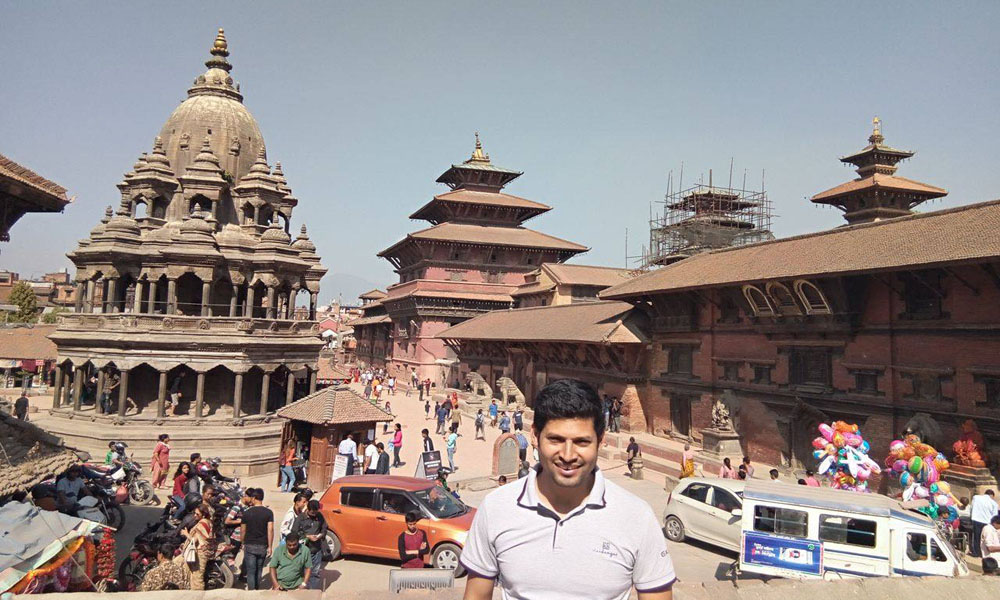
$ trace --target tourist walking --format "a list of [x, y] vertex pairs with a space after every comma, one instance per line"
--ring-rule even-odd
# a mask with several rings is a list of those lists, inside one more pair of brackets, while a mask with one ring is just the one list
[[14, 407], [14, 414], [17, 419], [23, 421], [28, 421], [28, 415], [29, 401], [24, 391], [23, 390], [19, 397], [15, 400]]
[[810, 469], [806, 469], [805, 485], [812, 487], [821, 487], [820, 483], [815, 476], [815, 472]]
[[357, 454], [357, 447], [352, 434], [348, 433], [338, 444], [338, 454], [346, 457], [347, 460], [346, 475], [354, 475], [354, 468], [355, 458]]
[[399, 455], [402, 445], [403, 436], [401, 428], [401, 424], [397, 423], [395, 425], [395, 432], [392, 439], [393, 449], [393, 467], [398, 468], [402, 463], [400, 462]]
[[268, 565], [272, 582], [272, 591], [286, 591], [298, 589], [306, 589], [308, 581], [311, 577], [311, 560], [310, 551], [301, 544], [299, 537], [295, 532], [286, 536], [285, 545], [279, 548], [277, 552], [271, 555], [271, 559]]
[[461, 411], [453, 407], [451, 413], [451, 424], [450, 431], [457, 435], [460, 426], [461, 420]]
[[527, 453], [529, 446], [528, 436], [523, 432], [519, 431], [514, 433], [514, 435], [518, 444], [519, 454], [519, 459], [521, 463], [525, 463], [527, 458]]
[[377, 465], [375, 469], [375, 474], [385, 475], [389, 474], [389, 468], [390, 462], [389, 455], [386, 451], [383, 443], [379, 442], [376, 446], [378, 454]]
[[456, 471], [457, 469], [454, 464], [454, 456], [456, 451], [458, 435], [456, 431], [452, 431], [446, 438], [446, 447], [449, 464], [449, 466], [452, 472]]
[[691, 448], [690, 444], [686, 443], [682, 454], [680, 479], [694, 476], [695, 470], [695, 464], [694, 459], [695, 453]]
[[425, 414], [425, 420], [427, 420], [431, 418], [430, 410], [431, 406], [430, 400], [429, 398], [424, 401], [425, 402], [424, 406]]
[[241, 533], [244, 555], [243, 571], [246, 577], [248, 590], [256, 590], [261, 589], [261, 577], [267, 555], [273, 555], [273, 538], [274, 516], [271, 510], [263, 505], [264, 494], [263, 489], [253, 488], [251, 498], [251, 506], [244, 511], [242, 517]]
[[748, 479], [752, 478], [755, 471], [755, 469], [751, 463], [751, 460], [749, 456], [744, 456], [742, 459], [741, 468], [746, 471], [746, 478]]
[[369, 400], [371, 399], [372, 393], [372, 386], [370, 382], [367, 382], [364, 388], [364, 397]]
[[322, 545], [325, 541], [328, 529], [325, 519], [320, 512], [320, 504], [318, 500], [308, 500], [306, 511], [297, 517], [292, 528], [292, 533], [298, 536], [310, 553], [310, 576], [307, 580], [307, 589], [322, 590]]
[[983, 528], [979, 542], [982, 555], [982, 568], [984, 574], [991, 575], [997, 571], [998, 563], [1000, 559], [1000, 514], [992, 517], [989, 525]]
[[216, 539], [212, 521], [213, 515], [213, 510], [207, 502], [203, 502], [194, 509], [195, 524], [189, 529], [182, 530], [181, 535], [187, 539], [185, 557], [192, 551], [187, 548], [193, 546], [194, 560], [187, 559], [187, 564], [190, 571], [190, 590], [205, 591], [205, 575], [208, 562], [214, 556], [216, 548]]
[[430, 452], [434, 451], [434, 445], [432, 439], [430, 438], [428, 429], [425, 428], [421, 431], [423, 447], [423, 452]]
[[731, 464], [731, 460], [729, 457], [725, 457], [719, 471], [718, 476], [725, 479], [738, 479], [738, 475], [736, 469], [733, 468]]
[[489, 414], [490, 418], [490, 427], [497, 427], [498, 411], [498, 407], [496, 401], [497, 400], [493, 400], [490, 405], [488, 409]]
[[617, 397], [612, 397], [611, 410], [611, 417], [612, 431], [616, 433], [620, 432], [620, 425], [622, 409], [622, 404]]
[[308, 500], [305, 494], [301, 493], [297, 493], [293, 499], [293, 503], [284, 516], [279, 528], [280, 538], [279, 544], [284, 544], [286, 538], [291, 531], [297, 517], [305, 511]]
[[987, 489], [984, 494], [977, 494], [972, 497], [970, 505], [970, 518], [972, 522], [973, 530], [972, 543], [974, 556], [982, 557], [980, 545], [980, 539], [982, 534], [983, 528], [991, 522], [992, 518], [998, 514], [998, 506], [995, 500], [995, 492], [991, 489]]
[[416, 528], [420, 515], [415, 511], [410, 511], [405, 516], [406, 530], [401, 533], [398, 539], [398, 547], [402, 568], [406, 569], [417, 568], [424, 569], [424, 556], [429, 552], [428, 540], [426, 532]]
[[390, 397], [391, 396], [395, 395], [396, 379], [394, 376], [390, 376], [387, 381], [389, 393]]
[[485, 425], [485, 417], [482, 409], [478, 409], [475, 419], [475, 439], [480, 439], [485, 440], [485, 433], [484, 429]]
[[611, 400], [608, 395], [605, 394], [602, 401], [603, 413], [605, 423], [608, 430], [610, 430], [611, 426], [610, 418], [611, 408]]
[[445, 423], [448, 411], [444, 401], [436, 407], [436, 421], [437, 423], [436, 434], [443, 435], [445, 432]]
[[279, 459], [280, 481], [280, 492], [291, 492], [296, 482], [293, 465], [296, 459], [295, 446], [293, 441], [289, 440], [284, 448], [281, 452]]
[[166, 408], [169, 415], [176, 415], [179, 402], [182, 396], [181, 387], [186, 372], [181, 370], [171, 383], [169, 390], [169, 397], [170, 401]]
[[[387, 399], [384, 406], [384, 411], [392, 416], [395, 416], [391, 408], [390, 401]], [[388, 429], [389, 421], [385, 421], [383, 424], [383, 434], [388, 434]]]
[[364, 451], [363, 474], [375, 474], [376, 472], [378, 457], [378, 450], [374, 441], [372, 440], [367, 440]]
[[500, 416], [499, 423], [499, 427], [501, 434], [505, 434], [510, 433], [510, 418], [507, 416], [505, 411], [501, 411]]
[[629, 443], [626, 449], [627, 461], [627, 466], [630, 476], [633, 475], [633, 467], [634, 461], [637, 456], [641, 456], [641, 450], [634, 436], [629, 437]]
[[152, 486], [156, 489], [161, 489], [169, 471], [170, 438], [168, 434], [159, 434], [158, 441], [154, 447], [151, 464], [151, 468]]
[[517, 407], [513, 413], [513, 422], [515, 431], [523, 431], [523, 411], [521, 408]]

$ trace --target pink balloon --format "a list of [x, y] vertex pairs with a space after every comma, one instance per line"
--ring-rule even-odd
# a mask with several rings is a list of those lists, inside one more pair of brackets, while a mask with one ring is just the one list
[[835, 432], [833, 428], [827, 424], [823, 423], [818, 426], [819, 432], [827, 442], [832, 442]]
[[892, 465], [892, 470], [897, 473], [900, 473], [907, 470], [909, 464], [904, 460], [900, 459], [895, 461]]
[[822, 437], [816, 437], [812, 442], [813, 447], [816, 449], [822, 449], [827, 445], [828, 441]]
[[889, 448], [891, 453], [895, 453], [901, 450], [905, 447], [905, 443], [900, 440], [895, 440], [891, 442]]

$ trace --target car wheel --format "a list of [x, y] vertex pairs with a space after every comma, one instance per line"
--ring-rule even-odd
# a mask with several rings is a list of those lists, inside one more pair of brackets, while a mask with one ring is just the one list
[[678, 517], [671, 515], [665, 520], [664, 527], [664, 533], [669, 540], [673, 542], [683, 542], [685, 538], [685, 534], [684, 525]]
[[457, 578], [465, 574], [465, 569], [461, 565], [459, 561], [461, 550], [457, 545], [449, 543], [444, 543], [437, 547], [432, 554], [432, 567], [439, 569], [449, 569], [454, 571]]
[[332, 531], [328, 531], [326, 539], [330, 555], [330, 560], [336, 560], [341, 557], [342, 549], [341, 542], [336, 534]]

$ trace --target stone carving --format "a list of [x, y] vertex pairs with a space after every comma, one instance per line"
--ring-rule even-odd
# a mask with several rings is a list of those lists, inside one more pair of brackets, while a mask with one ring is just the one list
[[165, 329], [171, 329], [173, 328], [175, 324], [173, 319], [169, 317], [165, 317], [162, 321], [162, 328]]
[[119, 323], [121, 327], [126, 328], [132, 329], [138, 327], [138, 320], [136, 317], [128, 316], [123, 316], [119, 318]]
[[210, 324], [208, 320], [204, 319], [203, 319], [198, 322], [198, 329], [202, 330], [206, 330], [210, 329]]
[[180, 149], [185, 150], [189, 149], [190, 139], [190, 135], [188, 132], [184, 132], [180, 137], [179, 146]]
[[480, 396], [484, 396], [487, 398], [493, 398], [493, 390], [485, 380], [479, 373], [473, 371], [469, 373], [468, 378], [473, 394]]
[[246, 319], [240, 321], [237, 326], [237, 330], [247, 333], [252, 333], [254, 329], [254, 325], [252, 320]]
[[500, 389], [501, 399], [508, 404], [515, 402], [517, 407], [523, 409], [525, 405], [525, 396], [511, 378], [505, 377], [501, 377], [497, 379], [497, 384]]
[[505, 475], [509, 476], [517, 474], [520, 465], [519, 448], [518, 442], [516, 438], [513, 434], [501, 435], [494, 443], [493, 462], [493, 476]]
[[983, 456], [985, 449], [984, 439], [978, 428], [973, 420], [969, 419], [962, 424], [962, 433], [957, 441], [953, 444], [953, 450], [955, 454], [954, 462], [958, 464], [973, 467], [985, 467], [986, 463]]
[[230, 143], [229, 152], [231, 155], [238, 156], [240, 153], [241, 145], [237, 136], [233, 136]]
[[723, 402], [721, 398], [716, 398], [715, 402], [712, 409], [712, 427], [717, 430], [724, 431], [732, 431], [733, 427], [729, 410]]
[[269, 324], [268, 329], [269, 331], [273, 332], [277, 331], [279, 326], [277, 321], [273, 321]]

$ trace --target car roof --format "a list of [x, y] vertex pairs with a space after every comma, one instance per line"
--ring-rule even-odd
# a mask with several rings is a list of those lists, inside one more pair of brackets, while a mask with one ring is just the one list
[[711, 485], [719, 487], [735, 493], [739, 493], [743, 492], [747, 482], [742, 480], [736, 480], [714, 477], [689, 477], [680, 481], [684, 488], [693, 483], [699, 483]]
[[825, 487], [815, 487], [767, 482], [756, 482], [746, 487], [744, 498], [767, 502], [777, 502], [807, 507], [858, 513], [873, 516], [894, 517], [922, 525], [929, 525], [933, 522], [926, 515], [909, 510], [897, 500], [875, 493], [866, 493], [841, 490]]
[[391, 488], [409, 491], [417, 491], [427, 489], [434, 486], [435, 482], [430, 480], [411, 477], [384, 475], [354, 475], [337, 478], [333, 483], [334, 486], [349, 486]]

